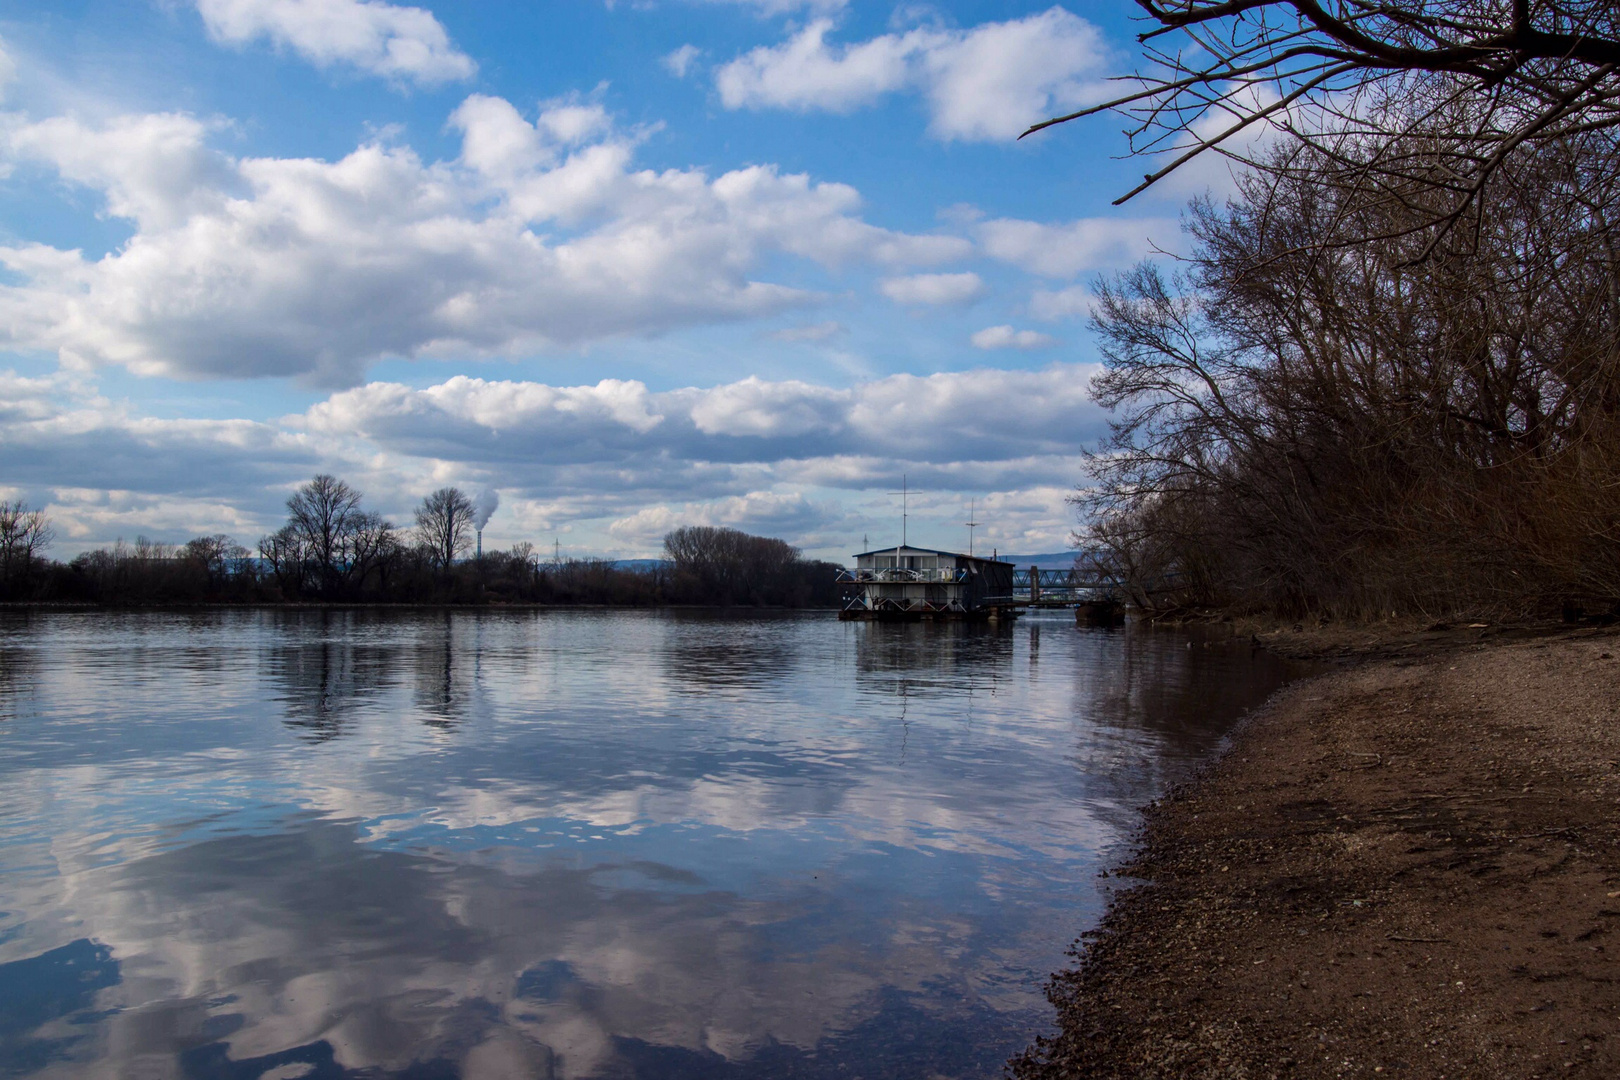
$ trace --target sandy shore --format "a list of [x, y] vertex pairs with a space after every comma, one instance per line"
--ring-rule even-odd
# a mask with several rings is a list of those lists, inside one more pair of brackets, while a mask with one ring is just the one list
[[1102, 929], [1084, 942], [1077, 969], [1056, 975], [1049, 992], [1059, 1011], [1059, 1033], [1013, 1067], [1019, 1077], [1163, 1078], [1620, 1076], [1620, 658], [1620, 634], [1588, 630], [1520, 640], [1466, 638], [1384, 648], [1384, 658], [1295, 684], [1244, 726], [1228, 754], [1199, 780], [1150, 809], [1140, 855], [1119, 873], [1145, 881], [1118, 894]]

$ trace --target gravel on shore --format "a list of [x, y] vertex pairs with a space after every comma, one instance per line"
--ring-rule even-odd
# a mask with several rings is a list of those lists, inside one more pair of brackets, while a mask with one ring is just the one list
[[1101, 928], [1076, 946], [1076, 967], [1054, 975], [1048, 993], [1058, 1011], [1057, 1032], [1009, 1064], [1020, 1080], [1066, 1078], [1475, 1077], [1620, 1077], [1620, 634], [1591, 628], [1536, 638], [1450, 641], [1447, 647], [1385, 650], [1384, 657], [1292, 685], [1242, 727], [1227, 754], [1196, 781], [1150, 808], [1140, 846]]

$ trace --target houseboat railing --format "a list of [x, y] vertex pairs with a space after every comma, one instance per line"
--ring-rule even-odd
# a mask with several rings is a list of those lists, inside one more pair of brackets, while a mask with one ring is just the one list
[[969, 575], [967, 569], [913, 569], [891, 568], [842, 569], [837, 576], [838, 582], [855, 583], [953, 583], [967, 580]]
[[845, 610], [859, 610], [909, 612], [963, 612], [967, 610], [959, 600], [943, 600], [937, 601], [918, 598], [879, 598], [870, 602], [864, 597], [858, 597], [848, 601], [845, 605]]

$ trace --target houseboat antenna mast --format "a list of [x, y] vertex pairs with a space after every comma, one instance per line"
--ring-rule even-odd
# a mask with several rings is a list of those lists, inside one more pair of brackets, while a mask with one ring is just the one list
[[970, 500], [970, 512], [969, 516], [970, 520], [964, 524], [970, 529], [970, 535], [969, 554], [971, 558], [974, 552], [973, 541], [973, 530], [978, 524], [975, 519], [976, 499]]
[[909, 546], [907, 537], [908, 507], [908, 498], [909, 492], [906, 481], [906, 474], [902, 475], [902, 490], [898, 492], [889, 492], [890, 495], [897, 494], [902, 495], [902, 547]]

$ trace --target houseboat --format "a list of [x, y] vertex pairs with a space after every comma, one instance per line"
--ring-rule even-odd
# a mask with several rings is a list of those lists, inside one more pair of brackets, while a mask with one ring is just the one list
[[1020, 612], [1013, 599], [1013, 563], [966, 554], [903, 545], [856, 554], [854, 569], [840, 571], [839, 580], [851, 587], [840, 619], [893, 621], [1011, 619]]

